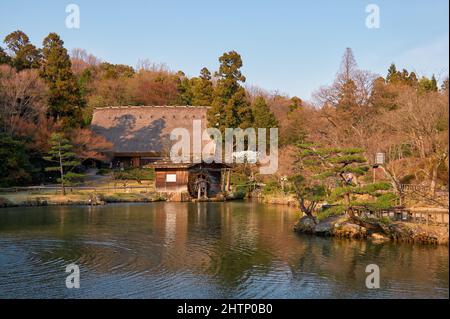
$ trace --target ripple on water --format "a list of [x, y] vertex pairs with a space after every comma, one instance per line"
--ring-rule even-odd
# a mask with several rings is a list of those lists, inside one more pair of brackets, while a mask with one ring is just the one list
[[[444, 247], [422, 247], [407, 245], [372, 245], [368, 243], [295, 235], [291, 229], [296, 217], [295, 212], [284, 207], [238, 203], [195, 205], [183, 203], [160, 203], [156, 204], [112, 205], [91, 209], [82, 207], [13, 209], [3, 209], [0, 230], [0, 297], [89, 298], [371, 298], [404, 298], [408, 297], [427, 298], [448, 298], [448, 250]], [[377, 263], [382, 270], [382, 288], [376, 292], [365, 289], [365, 265]], [[70, 263], [76, 263], [81, 269], [81, 287], [78, 291], [65, 289], [65, 267]]]

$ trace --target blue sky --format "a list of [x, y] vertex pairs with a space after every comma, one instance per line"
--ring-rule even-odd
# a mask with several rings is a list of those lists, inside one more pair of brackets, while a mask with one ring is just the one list
[[[352, 48], [360, 68], [384, 75], [390, 63], [395, 62], [400, 69], [404, 67], [430, 77], [434, 72], [440, 80], [448, 75], [449, 37], [448, 0], [398, 0], [394, 1], [328, 0], [309, 1], [241, 0], [216, 1], [210, 0], [119, 1], [49, 0], [36, 1], [14, 0], [0, 0], [0, 35], [2, 39], [10, 32], [19, 29], [28, 34], [34, 44], [40, 46], [43, 38], [50, 32], [56, 32], [61, 35], [67, 48], [83, 48], [103, 60], [135, 66], [138, 60], [147, 58], [156, 63], [166, 63], [172, 70], [182, 70], [190, 76], [196, 75], [203, 66], [215, 71], [218, 66], [218, 58], [224, 51], [235, 50], [242, 55], [244, 63], [243, 72], [247, 79], [247, 84], [309, 99], [313, 91], [323, 85], [331, 83], [338, 68], [341, 57], [346, 47]], [[80, 7], [80, 29], [68, 29], [65, 25], [66, 14], [65, 9], [72, 2]], [[380, 29], [368, 29], [365, 24], [367, 14], [365, 10], [369, 3], [377, 4], [380, 9]]]

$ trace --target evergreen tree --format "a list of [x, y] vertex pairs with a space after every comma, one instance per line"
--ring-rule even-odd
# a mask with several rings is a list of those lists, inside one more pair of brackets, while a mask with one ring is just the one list
[[398, 72], [394, 63], [392, 63], [389, 68], [388, 71], [386, 78], [386, 81], [389, 83], [395, 83], [398, 79]]
[[[387, 209], [393, 206], [397, 198], [393, 193], [387, 192], [392, 186], [388, 183], [383, 182], [362, 184], [357, 178], [367, 173], [369, 168], [367, 161], [363, 155], [363, 149], [357, 148], [346, 148], [324, 147], [311, 143], [298, 144], [298, 160], [299, 170], [308, 178], [301, 181], [307, 185], [322, 185], [326, 186], [328, 195], [326, 200], [338, 205], [337, 213], [347, 212], [354, 221], [368, 227], [367, 222], [352, 214], [355, 207], [363, 206], [371, 210]], [[366, 195], [364, 198], [359, 195]]]
[[206, 68], [202, 68], [200, 72], [200, 77], [191, 79], [192, 97], [192, 104], [199, 106], [211, 106], [213, 97], [213, 85], [211, 81], [211, 75], [210, 71]]
[[70, 143], [68, 139], [64, 138], [63, 134], [57, 133], [52, 133], [50, 140], [50, 151], [48, 152], [48, 156], [43, 157], [45, 160], [50, 162], [55, 163], [55, 166], [48, 166], [45, 170], [49, 172], [59, 172], [60, 177], [58, 181], [61, 185], [62, 194], [65, 195], [65, 186], [83, 178], [81, 174], [77, 174], [72, 172], [73, 168], [81, 164], [76, 158], [76, 154], [72, 151], [73, 147]]
[[4, 133], [0, 133], [0, 158], [2, 159], [0, 162], [0, 187], [7, 187], [28, 184], [31, 180], [31, 174], [33, 168], [30, 162], [29, 153], [24, 142], [14, 138], [8, 134]]
[[191, 82], [182, 71], [178, 71], [177, 73], [178, 79], [178, 83], [177, 87], [178, 93], [178, 99], [177, 104], [182, 105], [192, 105], [193, 94], [192, 93]]
[[431, 80], [431, 89], [433, 92], [437, 92], [438, 90], [437, 81], [434, 74], [433, 73]]
[[211, 109], [208, 110], [208, 119], [210, 126], [218, 128], [223, 132], [225, 128], [247, 128], [251, 126], [253, 122], [253, 117], [251, 108], [247, 100], [245, 89], [240, 84], [246, 81], [240, 70], [243, 64], [240, 56], [236, 51], [231, 51], [222, 55], [219, 59], [220, 64], [219, 71], [215, 74], [218, 78], [217, 85], [214, 92], [214, 97]]
[[301, 107], [303, 103], [303, 101], [299, 98], [295, 96], [291, 98], [291, 104], [289, 106], [289, 113], [293, 112]]
[[423, 93], [426, 92], [434, 92], [438, 91], [437, 82], [434, 75], [433, 75], [431, 79], [428, 79], [428, 78], [424, 76], [419, 80], [418, 84], [418, 88], [419, 92]]
[[41, 76], [46, 82], [49, 88], [49, 115], [56, 119], [62, 119], [65, 126], [76, 127], [82, 122], [82, 102], [77, 81], [71, 69], [71, 61], [66, 49], [63, 46], [64, 43], [57, 34], [51, 33], [43, 40], [43, 58], [41, 70]]
[[396, 100], [398, 96], [398, 91], [393, 87], [386, 83], [383, 77], [379, 77], [373, 82], [373, 86], [370, 98], [370, 104], [376, 108], [380, 109], [395, 110], [398, 106]]
[[448, 94], [449, 88], [449, 78], [447, 77], [443, 82], [441, 86], [441, 91], [445, 93], [446, 91]]
[[264, 98], [260, 96], [256, 98], [252, 106], [254, 121], [254, 125], [255, 129], [260, 128], [273, 128], [278, 127], [278, 122], [275, 116], [271, 111]]
[[11, 33], [4, 38], [4, 42], [12, 54], [12, 58], [11, 63], [18, 71], [25, 69], [32, 68], [39, 68], [40, 64], [41, 56], [40, 52], [35, 46], [30, 43], [29, 38], [24, 32], [18, 30]]
[[121, 64], [113, 64], [106, 62], [104, 62], [99, 65], [99, 69], [101, 72], [103, 80], [104, 79], [116, 79], [124, 77], [127, 78], [131, 78], [135, 73], [134, 69], [130, 66]]

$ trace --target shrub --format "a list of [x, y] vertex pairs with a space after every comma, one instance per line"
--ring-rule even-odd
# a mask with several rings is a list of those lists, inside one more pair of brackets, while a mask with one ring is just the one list
[[143, 180], [154, 180], [155, 177], [154, 170], [152, 169], [134, 168], [130, 168], [123, 171], [116, 171], [114, 174], [114, 179], [119, 180], [135, 180], [139, 182], [139, 183]]
[[336, 206], [332, 206], [321, 211], [317, 214], [317, 219], [320, 221], [332, 216], [336, 216], [341, 215], [345, 213], [345, 207], [341, 205], [334, 205]]
[[233, 200], [234, 199], [244, 199], [246, 195], [246, 192], [242, 190], [238, 190], [232, 193]]
[[281, 188], [278, 182], [278, 181], [271, 179], [273, 180], [269, 180], [265, 185], [263, 189], [263, 194], [267, 195], [275, 193], [281, 190]]

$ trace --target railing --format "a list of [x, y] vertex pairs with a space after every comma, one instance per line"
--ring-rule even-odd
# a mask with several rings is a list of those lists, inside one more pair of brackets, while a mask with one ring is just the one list
[[429, 225], [449, 225], [449, 211], [445, 209], [416, 209], [396, 208], [387, 210], [371, 211], [363, 208], [359, 209], [352, 208], [352, 210], [356, 215], [360, 217], [381, 218], [388, 218], [395, 221], [401, 221], [410, 222]]
[[[426, 185], [410, 184], [400, 184], [400, 190], [404, 192], [420, 192], [427, 193], [431, 191], [431, 190], [430, 186]], [[443, 186], [441, 187], [437, 187], [436, 190], [438, 192], [440, 191], [445, 192], [449, 192], [449, 190], [448, 186]]]

